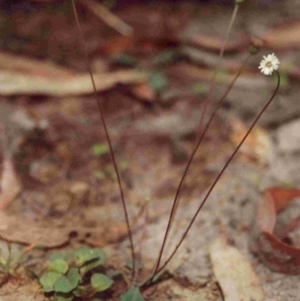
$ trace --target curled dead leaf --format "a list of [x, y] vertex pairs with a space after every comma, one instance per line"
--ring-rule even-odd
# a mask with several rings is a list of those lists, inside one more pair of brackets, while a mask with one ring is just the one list
[[253, 270], [251, 265], [245, 257], [234, 247], [229, 245], [224, 238], [219, 238], [211, 243], [209, 251], [214, 273], [222, 289], [225, 301], [258, 301], [263, 300], [264, 296], [258, 277]]
[[[300, 274], [300, 247], [288, 244], [282, 241], [273, 234], [276, 222], [276, 214], [282, 210], [292, 201], [297, 197], [300, 197], [300, 189], [292, 189], [286, 188], [274, 187], [264, 191], [263, 196], [258, 204], [256, 220], [256, 231], [257, 231], [255, 239], [258, 254], [264, 263], [271, 269], [277, 272], [289, 274]], [[294, 228], [295, 223], [292, 225]]]

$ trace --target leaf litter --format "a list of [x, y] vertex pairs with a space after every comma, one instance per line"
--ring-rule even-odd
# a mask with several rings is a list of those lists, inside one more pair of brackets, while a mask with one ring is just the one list
[[[115, 220], [120, 220], [121, 210], [112, 210], [119, 196], [111, 195], [113, 183], [108, 179], [95, 181], [90, 175], [90, 168], [105, 166], [106, 158], [100, 158], [100, 162], [87, 166], [91, 158], [90, 147], [97, 142], [104, 142], [103, 133], [98, 134], [99, 124], [91, 98], [84, 98], [84, 108], [76, 121], [69, 118], [66, 124], [62, 113], [55, 110], [57, 103], [51, 105], [44, 103], [36, 108], [51, 116], [51, 127], [55, 134], [52, 138], [54, 143], [67, 140], [76, 156], [76, 163], [71, 159], [71, 170], [76, 180], [89, 182], [90, 188], [88, 197], [79, 198], [79, 208], [85, 213], [84, 206], [96, 209], [94, 221], [84, 217], [84, 223], [91, 223], [80, 228], [66, 226], [69, 222], [60, 218], [70, 211], [73, 216], [71, 222], [82, 220], [82, 216], [75, 207], [64, 206], [72, 199], [67, 189], [59, 194], [49, 193], [53, 186], [58, 185], [55, 190], [59, 191], [59, 184], [48, 183], [42, 186], [34, 186], [42, 197], [38, 199], [29, 197], [29, 204], [14, 204], [13, 210], [15, 215], [9, 220], [8, 215], [3, 215], [4, 226], [10, 225], [9, 231], [3, 232], [4, 237], [8, 232], [14, 234], [12, 230], [18, 230], [17, 225], [13, 224], [13, 218], [19, 217], [21, 210], [25, 209], [23, 214], [31, 216], [32, 223], [28, 223], [28, 219], [20, 220], [20, 225], [28, 225], [34, 235], [23, 238], [23, 243], [28, 243], [34, 237], [53, 247], [68, 241], [71, 228], [78, 232], [80, 240], [106, 244], [111, 242], [113, 252], [118, 253], [119, 246], [127, 250], [128, 245], [126, 241], [119, 244], [125, 237], [125, 224], [121, 221], [118, 225]], [[220, 220], [224, 223], [235, 245], [254, 266], [266, 294], [266, 299], [286, 300], [287, 293], [290, 300], [295, 300], [298, 276], [292, 278], [271, 272], [250, 253], [248, 236], [253, 216], [253, 210], [260, 197], [258, 193], [259, 174], [265, 170], [263, 166], [255, 167], [259, 172], [251, 170], [248, 161], [244, 166], [241, 159], [229, 172], [199, 218], [184, 247], [169, 269], [175, 278], [161, 285], [166, 285], [162, 290], [172, 296], [178, 287], [177, 294], [189, 299], [203, 297], [203, 290], [198, 287], [206, 286], [207, 299], [215, 300], [220, 297], [217, 292], [214, 296], [212, 287], [216, 286], [208, 256], [207, 242], [214, 238], [219, 229], [216, 225]], [[149, 218], [149, 226], [144, 236], [145, 266], [150, 268], [160, 242], [158, 237], [154, 237], [153, 233], [160, 233], [164, 227], [173, 189], [181, 169], [181, 165], [175, 166], [171, 162], [168, 143], [164, 140], [170, 130], [156, 136], [155, 130], [147, 137], [137, 128], [126, 132], [128, 123], [137, 120], [136, 126], [144, 119], [155, 124], [154, 114], [140, 108], [131, 102], [132, 119], [123, 118], [119, 125], [112, 116], [117, 110], [118, 98], [125, 97], [114, 80], [111, 86], [107, 85], [105, 89], [115, 88], [109, 91], [108, 117], [115, 143], [122, 146], [122, 153], [128, 154], [131, 174], [136, 195], [128, 188], [127, 194], [135, 206], [139, 207], [141, 200], [145, 199], [145, 193], [149, 193], [151, 197], [150, 208], [159, 209], [153, 213], [153, 219]], [[198, 166], [201, 161], [204, 166], [209, 161], [208, 154], [215, 150], [212, 145], [218, 145], [220, 154], [219, 162], [229, 149], [221, 144], [222, 140], [215, 137], [221, 127], [215, 126], [208, 138], [211, 148], [206, 144], [198, 159], [184, 194], [190, 192], [189, 201], [182, 200], [178, 213], [179, 219], [169, 242], [175, 244], [174, 238], [187, 223], [199, 200], [199, 193], [210, 180], [211, 172], [205, 173], [204, 168]], [[133, 48], [141, 47], [144, 54], [156, 48], [162, 41], [168, 30], [163, 30], [160, 22], [155, 23], [159, 23], [145, 40], [141, 34]], [[131, 23], [127, 20], [138, 15], [133, 10], [129, 16], [127, 8], [127, 18], [120, 17], [135, 28], [154, 28], [147, 26], [140, 26], [140, 22], [147, 22], [147, 17]], [[48, 237], [48, 229], [58, 229], [57, 237]], [[180, 104], [184, 101], [180, 98], [171, 110], [181, 110]], [[35, 207], [46, 208], [43, 215], [33, 211]], [[49, 218], [50, 223], [43, 228], [39, 220]], [[184, 139], [184, 146], [189, 150], [193, 142]], [[247, 85], [249, 80], [241, 83], [239, 94]], [[194, 99], [188, 99], [184, 107], [196, 103]], [[100, 237], [110, 229], [108, 236], [101, 242]], [[165, 46], [171, 40], [176, 41], [176, 37], [169, 35]], [[153, 172], [144, 177], [145, 171], [153, 167]], [[164, 177], [159, 184], [156, 180], [158, 174]], [[55, 199], [64, 204], [62, 208], [55, 204]], [[33, 185], [25, 176], [25, 185]], [[248, 179], [245, 174], [246, 167], [250, 169]], [[16, 240], [21, 238], [22, 232], [20, 228]], [[76, 148], [72, 142], [75, 136], [77, 140]], [[168, 170], [168, 174], [162, 175], [161, 170]], [[36, 94], [37, 88], [27, 92]], [[183, 290], [181, 283], [189, 283]], [[156, 109], [160, 114], [166, 113], [161, 109]], [[141, 95], [148, 95], [149, 91], [143, 91]], [[139, 235], [139, 226], [138, 221], [136, 235]], [[244, 97], [243, 103], [252, 98]], [[145, 142], [146, 147], [141, 147], [141, 141]], [[140, 211], [136, 208], [132, 208], [133, 213]], [[210, 72], [203, 77], [209, 79]], [[263, 80], [258, 87], [264, 87]], [[113, 237], [113, 231], [116, 239], [106, 240]], [[248, 107], [257, 106], [249, 103]], [[161, 158], [156, 158], [159, 151]], [[135, 163], [133, 158], [140, 158]], [[115, 227], [108, 223], [109, 219]], [[225, 73], [224, 81], [228, 80]], [[90, 230], [95, 228], [95, 234]], [[41, 232], [46, 236], [41, 238]], [[84, 127], [87, 123], [91, 127]], [[165, 18], [158, 19], [164, 22]], [[13, 73], [19, 75], [19, 71]], [[58, 94], [64, 90], [58, 90]]]

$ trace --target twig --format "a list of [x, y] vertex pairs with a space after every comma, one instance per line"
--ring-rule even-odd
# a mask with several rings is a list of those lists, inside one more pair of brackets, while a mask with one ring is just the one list
[[108, 25], [119, 33], [124, 36], [130, 36], [133, 32], [132, 27], [128, 25], [123, 21], [115, 15], [109, 11], [109, 10], [99, 3], [93, 0], [80, 0], [81, 3], [85, 6], [95, 15], [101, 19]]

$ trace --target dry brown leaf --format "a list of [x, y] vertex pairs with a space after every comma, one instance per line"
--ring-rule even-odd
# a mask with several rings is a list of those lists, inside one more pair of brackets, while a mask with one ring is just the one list
[[[216, 36], [211, 36], [200, 34], [199, 35], [192, 37], [189, 41], [188, 39], [187, 43], [195, 47], [203, 48], [214, 51], [218, 51], [223, 47], [224, 41], [224, 40]], [[249, 45], [250, 40], [249, 39], [246, 35], [242, 34], [236, 34], [235, 39], [233, 42], [229, 42], [224, 50], [229, 52], [241, 50], [245, 48]]]
[[16, 174], [13, 161], [11, 157], [9, 156], [5, 156], [3, 162], [3, 166], [1, 184], [0, 205], [0, 210], [3, 210], [7, 208], [16, 198], [20, 193], [22, 190], [22, 186]]
[[[84, 94], [89, 94], [93, 92], [93, 88], [89, 74], [78, 74], [71, 77], [53, 77], [51, 78], [17, 73], [8, 71], [6, 72], [1, 72], [0, 87], [0, 94], [3, 95], [38, 94], [52, 96], [62, 96]], [[115, 72], [111, 72], [100, 74], [94, 74], [94, 77], [97, 91], [101, 91], [109, 89], [118, 84], [125, 84], [140, 83], [146, 81], [147, 77], [145, 73], [138, 71], [117, 71]]]
[[[296, 198], [300, 196], [300, 189], [273, 187], [264, 191], [263, 196], [258, 204], [256, 222], [254, 226], [255, 242], [257, 249], [256, 251], [265, 264], [274, 271], [289, 274], [300, 274], [300, 250], [299, 246], [290, 245], [282, 241], [277, 237], [273, 233], [276, 222], [276, 214], [279, 212], [292, 201]], [[293, 227], [297, 225], [297, 220], [292, 220], [288, 228]]]
[[[272, 140], [270, 136], [266, 130], [259, 126], [256, 126], [249, 135], [241, 148], [240, 152], [256, 160], [262, 164], [267, 164], [273, 158], [274, 152]], [[236, 118], [230, 118], [229, 122], [231, 129], [230, 135], [230, 139], [233, 143], [233, 144], [237, 146], [245, 135], [248, 130], [248, 126], [240, 120]]]
[[119, 37], [115, 37], [107, 41], [103, 47], [101, 48], [101, 52], [102, 52], [111, 56], [115, 56], [119, 55], [125, 51], [131, 48], [134, 43], [135, 42], [133, 37], [131, 36], [117, 36]]
[[235, 248], [229, 245], [224, 238], [218, 238], [211, 243], [209, 251], [214, 273], [219, 283], [223, 293], [225, 301], [258, 301], [263, 300], [264, 296], [259, 280], [251, 265], [245, 257]]
[[0, 212], [0, 236], [6, 240], [19, 243], [26, 244], [30, 244], [34, 243], [45, 246], [50, 248], [59, 246], [65, 244], [69, 239], [69, 232], [64, 229], [58, 228], [48, 227], [50, 228], [42, 227], [40, 224], [36, 223], [29, 219], [19, 216], [9, 215], [4, 212]]
[[[0, 76], [0, 95], [41, 94], [41, 95], [58, 96], [86, 94], [93, 93], [93, 89], [89, 74], [77, 73], [69, 69], [45, 60], [38, 60], [27, 57], [17, 56], [0, 52], [0, 65], [1, 69]], [[147, 79], [147, 73], [134, 70], [122, 70], [124, 71], [94, 73], [97, 91], [101, 91], [109, 89], [118, 84], [135, 84], [144, 83]]]
[[298, 21], [291, 22], [287, 24], [285, 23], [281, 26], [279, 26], [268, 31], [262, 39], [264, 41], [265, 45], [271, 48], [275, 48], [279, 49], [286, 48], [292, 48], [299, 47], [300, 45], [300, 20], [296, 20]]
[[4, 69], [12, 72], [30, 74], [38, 76], [49, 77], [73, 77], [74, 71], [61, 66], [50, 61], [44, 60], [39, 60], [28, 57], [1, 52], [0, 53], [0, 66], [2, 71]]
[[130, 88], [131, 92], [138, 98], [144, 100], [150, 101], [154, 101], [156, 94], [154, 90], [152, 88], [148, 83], [142, 83], [133, 86]]

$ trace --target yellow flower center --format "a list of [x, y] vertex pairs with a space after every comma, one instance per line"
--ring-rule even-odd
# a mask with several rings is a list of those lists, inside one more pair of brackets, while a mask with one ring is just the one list
[[271, 66], [272, 68], [272, 64], [269, 60], [266, 64], [266, 67], [270, 68]]

